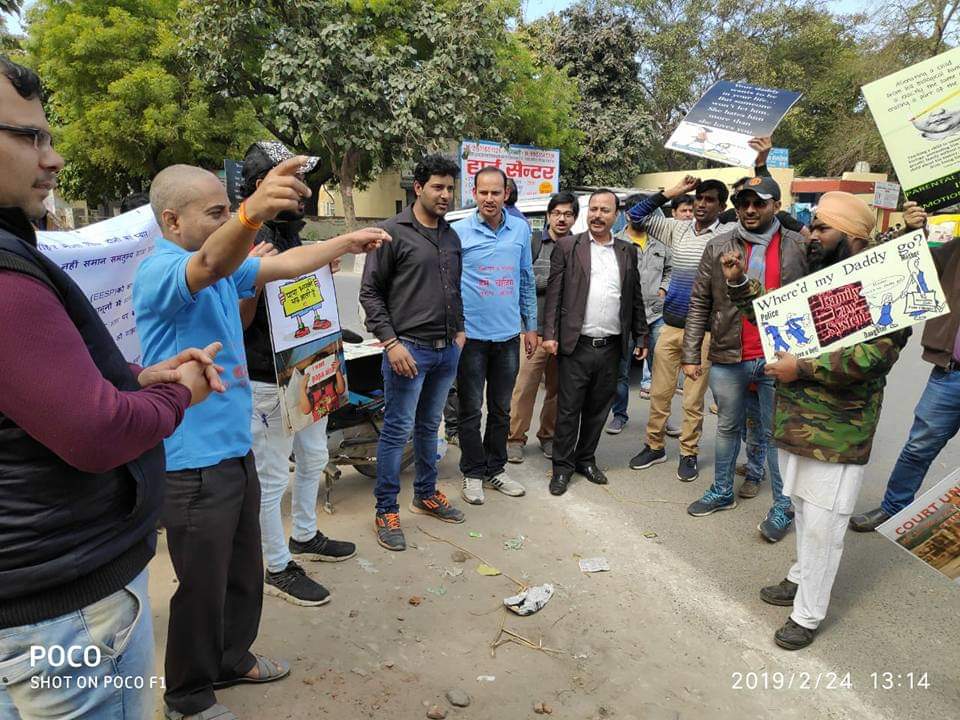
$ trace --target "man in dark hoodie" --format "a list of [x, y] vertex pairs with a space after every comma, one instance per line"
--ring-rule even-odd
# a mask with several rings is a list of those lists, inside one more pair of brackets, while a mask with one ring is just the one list
[[[64, 161], [53, 149], [37, 75], [0, 55], [0, 221], [0, 501], [0, 717], [106, 717], [138, 719], [151, 716], [156, 683], [152, 623], [146, 567], [156, 549], [156, 527], [165, 493], [163, 440], [179, 425], [187, 408], [223, 386], [211, 358], [220, 346], [181, 352], [177, 357], [144, 369], [127, 363], [83, 291], [56, 265], [39, 252], [30, 222], [44, 216], [43, 200], [54, 187]], [[46, 652], [56, 646], [63, 649], [69, 664]], [[35, 690], [41, 681], [51, 683], [42, 693]], [[104, 684], [108, 674], [123, 682]]]
[[[240, 301], [241, 317], [244, 323], [244, 343], [253, 394], [253, 416], [251, 420], [254, 453], [261, 490], [260, 526], [265, 565], [264, 592], [299, 606], [319, 606], [329, 602], [330, 595], [326, 588], [311, 578], [294, 559], [337, 562], [353, 557], [356, 553], [355, 544], [326, 537], [317, 527], [317, 497], [322, 474], [329, 460], [327, 445], [327, 417], [323, 418], [288, 436], [282, 425], [279, 394], [265, 300], [261, 290], [254, 297]], [[279, 142], [256, 142], [247, 150], [242, 168], [243, 196], [251, 196], [269, 172], [281, 162], [293, 157], [292, 153]], [[257, 249], [272, 247], [278, 254], [301, 245], [300, 232], [304, 226], [302, 201], [297, 211], [284, 211], [274, 220], [266, 222], [256, 235]], [[290, 482], [288, 459], [292, 450], [296, 454], [296, 467], [291, 494], [292, 535], [286, 543], [281, 512], [281, 500]]]

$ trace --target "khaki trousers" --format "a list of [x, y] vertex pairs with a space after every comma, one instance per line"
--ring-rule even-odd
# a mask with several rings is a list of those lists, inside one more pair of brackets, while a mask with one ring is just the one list
[[[664, 324], [655, 348], [650, 397], [650, 407], [647, 431], [647, 444], [654, 450], [663, 449], [665, 444], [664, 429], [671, 410], [672, 399], [676, 389], [676, 379], [681, 368], [682, 347], [684, 330]], [[680, 439], [680, 451], [683, 456], [697, 455], [702, 430], [704, 411], [704, 397], [708, 387], [710, 334], [706, 332], [702, 348], [701, 365], [704, 373], [696, 380], [683, 376], [683, 406], [684, 416]]]
[[544, 351], [541, 343], [531, 358], [527, 358], [522, 346], [520, 350], [520, 367], [512, 395], [510, 411], [510, 431], [507, 443], [525, 445], [527, 440], [527, 433], [530, 427], [534, 408], [541, 379], [545, 376], [545, 385], [546, 393], [540, 415], [540, 424], [537, 434], [538, 439], [542, 442], [553, 439], [557, 416], [558, 370], [557, 358]]

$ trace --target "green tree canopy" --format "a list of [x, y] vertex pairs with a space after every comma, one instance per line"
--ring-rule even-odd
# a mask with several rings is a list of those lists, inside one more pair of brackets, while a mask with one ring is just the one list
[[629, 8], [622, 3], [589, 0], [575, 5], [558, 15], [551, 15], [530, 25], [527, 30], [540, 50], [542, 60], [552, 62], [576, 81], [580, 97], [576, 109], [576, 128], [585, 140], [582, 156], [562, 168], [564, 180], [575, 185], [630, 185], [637, 174], [653, 168], [651, 148], [656, 142], [653, 125], [638, 82], [639, 67], [636, 53], [642, 39]]
[[[568, 155], [578, 152], [578, 135], [569, 118], [576, 90], [556, 68], [539, 69], [529, 50], [506, 29], [520, 8], [514, 0], [472, 3], [449, 0], [293, 0], [281, 3], [203, 0], [186, 9], [187, 57], [213, 90], [235, 97], [252, 98], [261, 122], [288, 145], [320, 156], [330, 176], [339, 183], [347, 221], [354, 224], [353, 189], [380, 171], [431, 149], [444, 148], [467, 132], [512, 142], [533, 142], [562, 147]], [[550, 107], [542, 98], [555, 88], [559, 102]]]
[[225, 158], [241, 152], [249, 142], [264, 135], [249, 103], [208, 93], [178, 58], [180, 41], [175, 30], [176, 0], [41, 0], [29, 10], [27, 50], [49, 93], [48, 105], [59, 149], [68, 163], [60, 179], [66, 195], [94, 203], [123, 196], [132, 191], [144, 189], [155, 174], [172, 163], [190, 163], [216, 170]]

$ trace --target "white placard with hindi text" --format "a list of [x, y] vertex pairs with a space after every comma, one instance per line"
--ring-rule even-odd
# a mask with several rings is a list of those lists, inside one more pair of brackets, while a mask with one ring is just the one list
[[46, 231], [37, 233], [37, 248], [62, 268], [81, 288], [97, 311], [127, 361], [139, 365], [141, 358], [141, 350], [136, 328], [132, 297], [133, 282], [138, 266], [152, 251], [156, 239], [161, 235], [150, 206], [145, 206], [129, 212], [77, 230], [63, 231]]

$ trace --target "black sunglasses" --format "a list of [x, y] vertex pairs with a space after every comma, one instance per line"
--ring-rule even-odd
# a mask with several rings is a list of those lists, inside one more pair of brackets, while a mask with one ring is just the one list
[[32, 138], [33, 143], [35, 150], [46, 150], [53, 148], [53, 139], [50, 133], [43, 129], [25, 126], [17, 126], [4, 124], [0, 124], [0, 131], [5, 131], [13, 134]]

